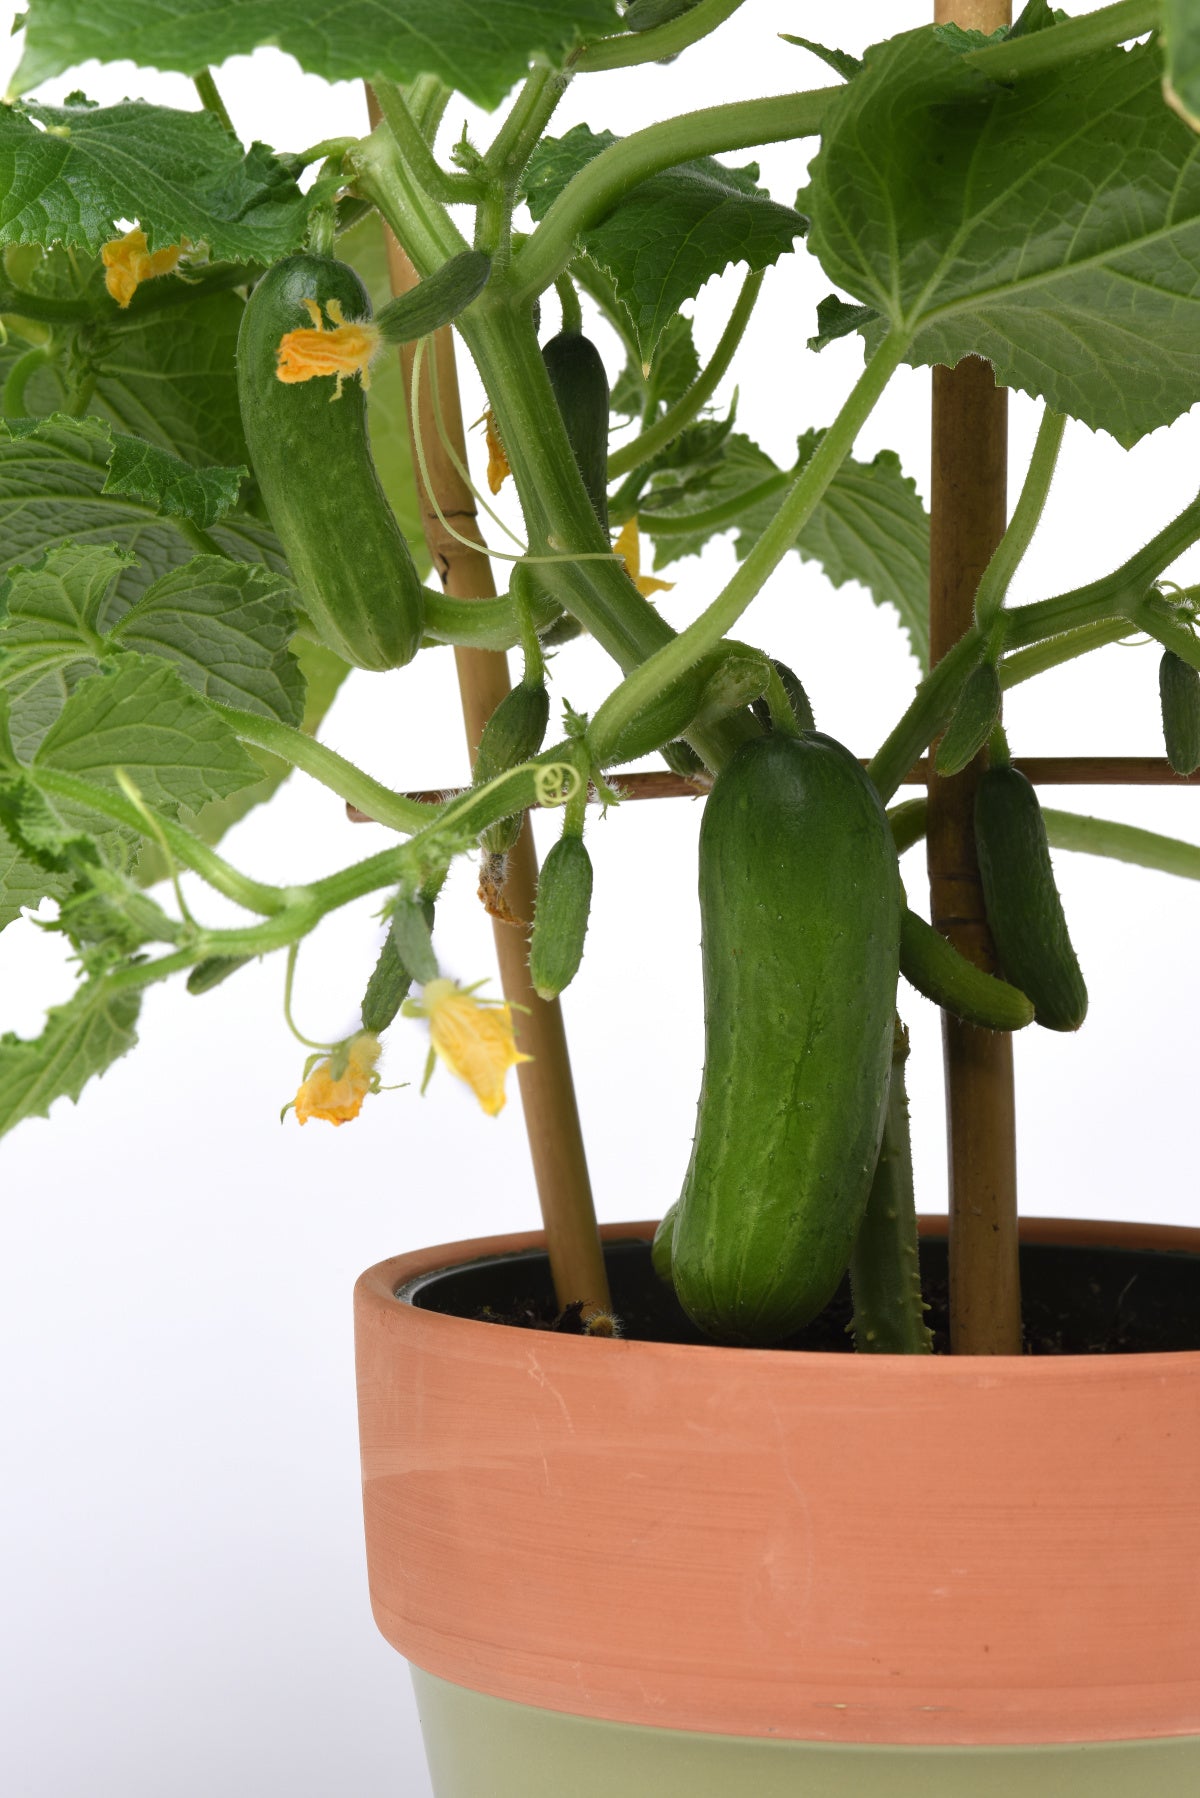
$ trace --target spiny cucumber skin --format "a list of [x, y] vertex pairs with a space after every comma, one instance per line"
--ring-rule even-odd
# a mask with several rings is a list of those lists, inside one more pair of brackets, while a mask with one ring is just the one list
[[428, 277], [383, 308], [376, 321], [386, 341], [393, 344], [409, 343], [430, 334], [454, 320], [481, 292], [490, 275], [491, 260], [484, 252], [469, 249], [451, 258]]
[[251, 461], [270, 519], [283, 547], [304, 608], [320, 640], [354, 666], [376, 672], [404, 665], [417, 652], [423, 628], [424, 589], [407, 545], [379, 483], [369, 449], [365, 398], [359, 378], [346, 378], [336, 400], [332, 376], [289, 385], [276, 379], [277, 349], [284, 332], [312, 325], [302, 300], [339, 301], [348, 321], [370, 317], [370, 301], [354, 270], [330, 258], [299, 253], [276, 264], [260, 279], [244, 309], [237, 351], [239, 399]]
[[610, 409], [608, 380], [602, 359], [590, 339], [577, 332], [561, 331], [542, 347], [542, 356], [582, 480], [603, 531], [608, 534], [607, 458]]
[[975, 805], [975, 837], [987, 919], [1004, 975], [1033, 1002], [1037, 1024], [1058, 1031], [1076, 1031], [1086, 1018], [1088, 997], [1054, 879], [1046, 830], [1035, 791], [1027, 778], [1011, 766], [989, 768], [980, 779]]
[[[549, 718], [549, 694], [544, 682], [523, 680], [503, 697], [485, 726], [475, 760], [473, 779], [476, 786], [481, 786], [535, 756], [542, 746]], [[486, 853], [495, 856], [508, 854], [517, 843], [523, 824], [523, 815], [518, 813], [497, 821], [482, 833], [481, 843]]]
[[929, 1353], [933, 1348], [921, 1288], [905, 1066], [908, 1053], [908, 1033], [897, 1017], [889, 1091], [882, 1139], [874, 1178], [849, 1265], [855, 1347], [859, 1353]]
[[993, 662], [987, 659], [975, 668], [965, 684], [954, 713], [937, 750], [935, 760], [937, 772], [944, 777], [954, 776], [968, 766], [985, 745], [1001, 713], [1002, 691], [998, 670]]
[[931, 1001], [966, 1022], [994, 1031], [1013, 1032], [1034, 1022], [1035, 1006], [1021, 990], [975, 966], [957, 951], [951, 942], [906, 906], [902, 920], [900, 942], [900, 970], [909, 984]]
[[580, 965], [588, 923], [593, 883], [592, 862], [581, 836], [565, 833], [551, 850], [540, 872], [529, 960], [531, 982], [539, 998], [547, 1001], [557, 997], [572, 981]]
[[810, 1321], [828, 1302], [846, 1269], [875, 1169], [890, 1075], [902, 897], [895, 848], [879, 796], [847, 749], [813, 732], [800, 738], [768, 737], [743, 745], [718, 775], [701, 826], [700, 881], [705, 1011], [705, 1063], [694, 1144], [675, 1223], [670, 1268], [679, 1300], [698, 1326], [721, 1341], [767, 1345]]
[[1160, 661], [1159, 676], [1161, 710], [1166, 754], [1171, 767], [1180, 776], [1191, 775], [1200, 765], [1200, 671], [1170, 650], [1165, 650]]

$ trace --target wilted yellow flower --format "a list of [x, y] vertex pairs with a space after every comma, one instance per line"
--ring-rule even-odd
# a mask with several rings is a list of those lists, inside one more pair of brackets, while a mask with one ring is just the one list
[[484, 414], [486, 441], [488, 456], [487, 480], [490, 492], [494, 495], [498, 493], [511, 471], [504, 447], [497, 432], [493, 413], [489, 408]]
[[672, 590], [674, 584], [649, 575], [640, 575], [640, 542], [637, 516], [632, 516], [623, 526], [614, 544], [614, 551], [623, 561], [633, 583], [644, 597], [648, 597], [655, 592]]
[[107, 291], [122, 309], [127, 308], [139, 285], [146, 281], [174, 271], [183, 252], [183, 244], [168, 245], [152, 253], [148, 252], [145, 232], [136, 228], [101, 247], [101, 259], [106, 271], [105, 280]]
[[284, 383], [297, 383], [332, 374], [337, 377], [333, 399], [340, 398], [344, 377], [359, 374], [364, 388], [369, 387], [369, 364], [383, 341], [379, 327], [368, 321], [346, 321], [340, 301], [330, 298], [325, 305], [325, 313], [332, 325], [326, 326], [318, 302], [309, 298], [302, 302], [312, 321], [311, 327], [297, 328], [285, 334], [278, 347], [276, 377]]
[[381, 1049], [379, 1038], [372, 1032], [362, 1031], [317, 1061], [300, 1087], [294, 1102], [297, 1119], [303, 1126], [311, 1116], [338, 1125], [357, 1117], [366, 1093], [379, 1090], [379, 1077], [375, 1070]]
[[450, 979], [440, 978], [425, 982], [420, 1001], [405, 1001], [405, 1014], [428, 1018], [432, 1043], [431, 1064], [435, 1052], [450, 1071], [469, 1084], [488, 1116], [497, 1116], [506, 1103], [505, 1080], [508, 1068], [533, 1059], [516, 1047], [510, 1005], [502, 1000], [477, 1000], [472, 989], [463, 989]]

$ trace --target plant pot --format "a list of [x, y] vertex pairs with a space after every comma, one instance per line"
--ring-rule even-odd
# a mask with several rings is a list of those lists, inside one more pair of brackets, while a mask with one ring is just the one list
[[[1022, 1267], [1027, 1289], [1067, 1290], [1103, 1318], [1179, 1316], [1187, 1346], [1171, 1352], [957, 1358], [734, 1350], [687, 1342], [591, 1339], [478, 1323], [470, 1311], [549, 1284], [540, 1235], [510, 1236], [429, 1249], [369, 1269], [355, 1289], [367, 1558], [374, 1615], [383, 1635], [412, 1662], [437, 1798], [644, 1798], [921, 1797], [1052, 1798], [1191, 1798], [1200, 1780], [1200, 1230], [1037, 1220], [1023, 1226]], [[605, 1229], [618, 1313], [646, 1289], [649, 1224]]]

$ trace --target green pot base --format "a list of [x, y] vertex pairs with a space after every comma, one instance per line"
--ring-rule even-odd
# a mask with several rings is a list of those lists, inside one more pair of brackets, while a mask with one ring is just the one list
[[864, 1746], [743, 1738], [620, 1724], [517, 1704], [458, 1687], [413, 1667], [412, 1672], [435, 1798], [640, 1798], [1015, 1798], [1189, 1798], [1200, 1792], [1200, 1735], [1117, 1742], [994, 1747]]

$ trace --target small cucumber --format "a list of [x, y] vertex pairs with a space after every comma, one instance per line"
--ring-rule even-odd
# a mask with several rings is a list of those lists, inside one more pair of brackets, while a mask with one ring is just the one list
[[309, 621], [322, 643], [356, 667], [379, 672], [408, 663], [419, 646], [423, 624], [423, 587], [406, 542], [380, 486], [368, 444], [365, 396], [359, 379], [346, 379], [336, 400], [330, 375], [288, 385], [276, 378], [277, 352], [284, 333], [312, 324], [304, 300], [340, 306], [347, 321], [369, 318], [371, 303], [355, 271], [330, 258], [301, 253], [273, 265], [255, 287], [243, 312], [237, 351], [239, 404], [251, 461], [272, 524], [281, 541]]
[[902, 919], [900, 941], [900, 971], [914, 988], [942, 1008], [965, 1021], [991, 1030], [1013, 1032], [1034, 1022], [1034, 1006], [1024, 993], [973, 964], [943, 935], [906, 906]]
[[214, 989], [242, 967], [247, 965], [250, 958], [216, 956], [207, 958], [197, 963], [189, 973], [186, 984], [189, 993], [199, 995]]
[[607, 466], [609, 422], [609, 386], [602, 359], [592, 342], [579, 332], [562, 331], [543, 345], [542, 356], [580, 475], [602, 529], [608, 534]]
[[1082, 1025], [1087, 1011], [1087, 991], [1071, 941], [1053, 873], [1045, 826], [1036, 794], [1027, 778], [1010, 765], [988, 769], [980, 779], [975, 805], [975, 837], [988, 921], [1004, 975], [1033, 1002], [1037, 1024], [1060, 1031], [1074, 1031]]
[[679, 1300], [699, 1327], [721, 1340], [765, 1345], [793, 1332], [824, 1308], [846, 1270], [876, 1166], [891, 1067], [902, 897], [896, 853], [880, 797], [853, 755], [826, 735], [810, 733], [798, 738], [771, 735], [743, 744], [716, 776], [700, 831], [700, 892], [706, 1057], [693, 1151], [680, 1198], [672, 1247], [671, 1274]]
[[529, 958], [530, 978], [538, 997], [546, 1001], [555, 998], [570, 984], [580, 965], [588, 923], [593, 883], [593, 871], [590, 857], [581, 836], [565, 833], [549, 852], [539, 876]]
[[400, 899], [393, 911], [390, 926], [361, 1003], [361, 1019], [363, 1029], [379, 1035], [392, 1023], [415, 980], [422, 982], [437, 976], [438, 970], [431, 946], [430, 935], [434, 914], [433, 903]]
[[[549, 695], [544, 681], [522, 681], [501, 700], [484, 728], [475, 760], [473, 784], [481, 787], [514, 767], [533, 758], [541, 748], [549, 719]], [[482, 833], [481, 844], [489, 856], [505, 855], [514, 847], [522, 827], [522, 813], [517, 813], [490, 826]]]
[[454, 320], [482, 291], [490, 275], [491, 259], [483, 252], [470, 249], [455, 256], [381, 310], [375, 321], [385, 341], [396, 345], [414, 341], [435, 331]]
[[[709, 682], [717, 671], [721, 652], [715, 651], [703, 658], [659, 693], [622, 729], [605, 757], [605, 766], [613, 766], [639, 759], [678, 738], [693, 722], [704, 701]], [[603, 722], [603, 705], [597, 712], [596, 721]]]
[[1191, 775], [1200, 765], [1200, 671], [1170, 650], [1165, 650], [1160, 662], [1159, 681], [1163, 731], [1167, 758], [1173, 770], [1181, 776]]
[[1002, 692], [998, 670], [992, 660], [985, 660], [976, 667], [965, 683], [955, 711], [936, 751], [935, 764], [937, 773], [944, 777], [953, 776], [967, 767], [986, 744], [1001, 714]]

